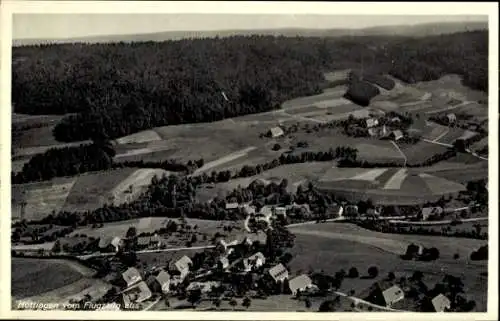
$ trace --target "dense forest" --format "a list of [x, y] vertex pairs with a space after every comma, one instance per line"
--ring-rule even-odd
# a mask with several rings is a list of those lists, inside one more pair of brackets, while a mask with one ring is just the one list
[[134, 43], [50, 45], [17, 47], [13, 49], [13, 61], [23, 60], [13, 64], [13, 100], [15, 112], [31, 114], [55, 114], [78, 113], [64, 118], [54, 129], [54, 137], [60, 141], [74, 141], [90, 139], [115, 138], [156, 126], [185, 123], [213, 121], [229, 117], [265, 111], [279, 107], [280, 103], [291, 98], [319, 93], [326, 83], [322, 72], [335, 69], [358, 68], [363, 60], [371, 74], [389, 73], [408, 82], [436, 79], [449, 72], [464, 75], [464, 83], [474, 88], [487, 91], [488, 35], [485, 30], [417, 39], [394, 37], [293, 38], [266, 36], [240, 36], [210, 39], [187, 39], [176, 41]]

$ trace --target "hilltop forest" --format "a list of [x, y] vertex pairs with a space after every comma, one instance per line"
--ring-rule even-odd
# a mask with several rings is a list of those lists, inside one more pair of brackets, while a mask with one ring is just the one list
[[461, 74], [467, 86], [486, 91], [488, 84], [488, 31], [475, 31], [423, 38], [379, 37], [307, 38], [302, 37], [238, 36], [225, 38], [187, 39], [177, 41], [130, 43], [46, 45], [18, 47], [13, 48], [12, 97], [15, 112], [30, 114], [69, 114], [55, 128], [53, 134], [59, 142], [112, 139], [156, 126], [213, 121], [235, 116], [277, 109], [283, 101], [300, 96], [317, 94], [327, 85], [322, 72], [337, 69], [358, 68], [363, 60], [367, 72], [374, 74], [389, 73], [409, 83], [436, 79], [448, 73]]

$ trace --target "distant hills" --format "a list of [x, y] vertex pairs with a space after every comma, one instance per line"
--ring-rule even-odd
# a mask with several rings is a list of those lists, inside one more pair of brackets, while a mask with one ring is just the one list
[[177, 40], [185, 38], [203, 38], [226, 37], [237, 35], [267, 35], [292, 37], [296, 36], [309, 37], [329, 37], [362, 36], [396, 36], [419, 37], [468, 31], [479, 30], [488, 30], [488, 22], [447, 22], [445, 23], [431, 23], [414, 25], [380, 26], [361, 29], [303, 29], [297, 28], [275, 29], [243, 30], [198, 31], [174, 31], [155, 33], [127, 35], [118, 35], [96, 36], [62, 39], [13, 39], [13, 46], [18, 46], [53, 43], [98, 43], [121, 42], [132, 42], [155, 41]]

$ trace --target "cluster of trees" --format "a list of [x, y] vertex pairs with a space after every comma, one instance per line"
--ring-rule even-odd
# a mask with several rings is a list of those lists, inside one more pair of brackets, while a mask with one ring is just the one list
[[380, 90], [375, 86], [369, 82], [354, 78], [350, 82], [347, 90], [343, 97], [348, 99], [357, 104], [363, 106], [369, 106], [371, 99], [380, 94]]
[[[348, 167], [371, 168], [378, 168], [397, 167], [401, 167], [401, 162], [393, 161], [395, 162], [372, 162], [364, 160], [354, 160], [346, 158], [342, 159], [337, 162], [338, 167]], [[442, 153], [435, 154], [430, 157], [424, 161], [418, 162], [409, 162], [405, 165], [410, 168], [419, 167], [425, 167], [433, 165], [439, 162], [456, 156], [457, 152], [454, 148], [449, 148]]]
[[470, 256], [470, 259], [473, 260], [488, 260], [488, 245], [483, 245], [485, 246], [481, 246], [478, 250], [472, 252]]
[[58, 148], [51, 148], [44, 153], [34, 155], [23, 167], [22, 171], [16, 174], [12, 173], [12, 184], [18, 184], [36, 181], [50, 180], [55, 177], [70, 176], [86, 172], [110, 169], [113, 163], [114, 150], [109, 146], [95, 143], [93, 144], [83, 144], [79, 146]]
[[73, 232], [74, 228], [70, 226], [54, 226], [53, 224], [41, 225], [30, 225], [25, 221], [21, 221], [13, 224], [13, 231], [11, 235], [11, 242], [18, 242], [22, 240], [24, 244], [39, 244], [47, 242], [52, 242]]
[[[436, 79], [447, 73], [463, 74], [465, 84], [487, 91], [488, 39], [486, 30], [418, 39], [397, 37], [293, 38], [265, 36], [239, 36], [209, 39], [187, 39], [176, 41], [135, 43], [46, 45], [17, 47], [13, 50], [13, 59], [24, 58], [23, 63], [14, 64], [12, 76], [13, 100], [16, 112], [32, 114], [58, 114], [77, 113], [63, 119], [54, 130], [54, 136], [61, 141], [75, 141], [97, 138], [111, 139], [156, 126], [216, 120], [234, 116], [265, 111], [276, 108], [285, 100], [295, 97], [319, 93], [326, 82], [322, 71], [359, 66], [366, 55], [372, 56], [372, 64], [379, 69], [372, 74], [389, 73], [408, 82]], [[364, 105], [379, 89], [366, 82], [353, 79], [347, 96]], [[373, 49], [372, 45], [383, 39], [387, 45]], [[390, 84], [377, 77], [371, 80], [385, 86]]]
[[147, 161], [132, 161], [116, 162], [112, 159], [115, 155], [115, 150], [111, 144], [108, 142], [104, 144], [100, 143], [82, 144], [78, 146], [65, 147], [61, 148], [52, 148], [43, 153], [34, 155], [23, 167], [22, 171], [17, 173], [11, 172], [12, 184], [20, 184], [32, 182], [49, 180], [55, 177], [71, 176], [94, 171], [101, 171], [113, 168], [133, 167], [136, 168], [160, 168], [172, 172], [191, 173], [204, 165], [204, 160], [200, 159], [195, 161], [190, 160], [186, 163], [182, 163], [176, 160], [170, 159], [155, 162]]

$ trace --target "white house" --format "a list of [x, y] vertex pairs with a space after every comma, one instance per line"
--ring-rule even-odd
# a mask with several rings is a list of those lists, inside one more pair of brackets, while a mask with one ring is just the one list
[[177, 261], [176, 261], [174, 265], [175, 265], [176, 269], [180, 272], [181, 276], [182, 279], [188, 274], [190, 269], [190, 265], [192, 265], [192, 262], [190, 258], [186, 256], [184, 256]]
[[286, 216], [287, 211], [285, 207], [276, 207], [274, 213], [275, 211], [275, 215]]
[[377, 126], [379, 123], [378, 119], [374, 118], [369, 118], [367, 119], [366, 120], [366, 126], [367, 128], [371, 128]]
[[157, 282], [160, 284], [161, 289], [164, 294], [168, 293], [170, 289], [170, 285], [171, 279], [169, 273], [165, 272], [166, 271], [161, 271], [156, 277]]
[[450, 308], [451, 304], [450, 300], [444, 295], [443, 294], [439, 294], [431, 300], [432, 304], [433, 307], [436, 312], [443, 312]]
[[397, 141], [404, 137], [404, 136], [401, 130], [394, 130], [396, 131], [392, 131], [391, 136], [395, 141]]
[[453, 113], [449, 113], [451, 114], [447, 114], [446, 116], [449, 123], [455, 123], [457, 119], [455, 114]]
[[127, 284], [128, 288], [129, 287], [138, 282], [142, 281], [142, 277], [140, 273], [136, 268], [132, 267], [123, 272], [122, 275], [122, 277]]
[[152, 297], [152, 292], [144, 281], [141, 281], [141, 282], [123, 291], [123, 299], [124, 305], [125, 307], [130, 306], [131, 303], [140, 303], [145, 301]]
[[381, 292], [386, 305], [388, 307], [404, 299], [404, 294], [403, 290], [399, 287], [395, 285]]
[[116, 253], [117, 252], [122, 248], [123, 248], [124, 244], [123, 240], [119, 237], [115, 237], [111, 240], [111, 244], [115, 249]]
[[298, 291], [302, 292], [312, 287], [313, 286], [312, 281], [307, 275], [303, 274], [294, 278], [289, 281], [289, 286], [291, 291], [293, 295], [296, 295]]
[[235, 202], [231, 203], [226, 203], [225, 209], [228, 210], [233, 210], [238, 208], [239, 206], [239, 204]]
[[269, 130], [269, 135], [274, 138], [276, 138], [284, 135], [284, 131], [279, 127], [274, 127]]

